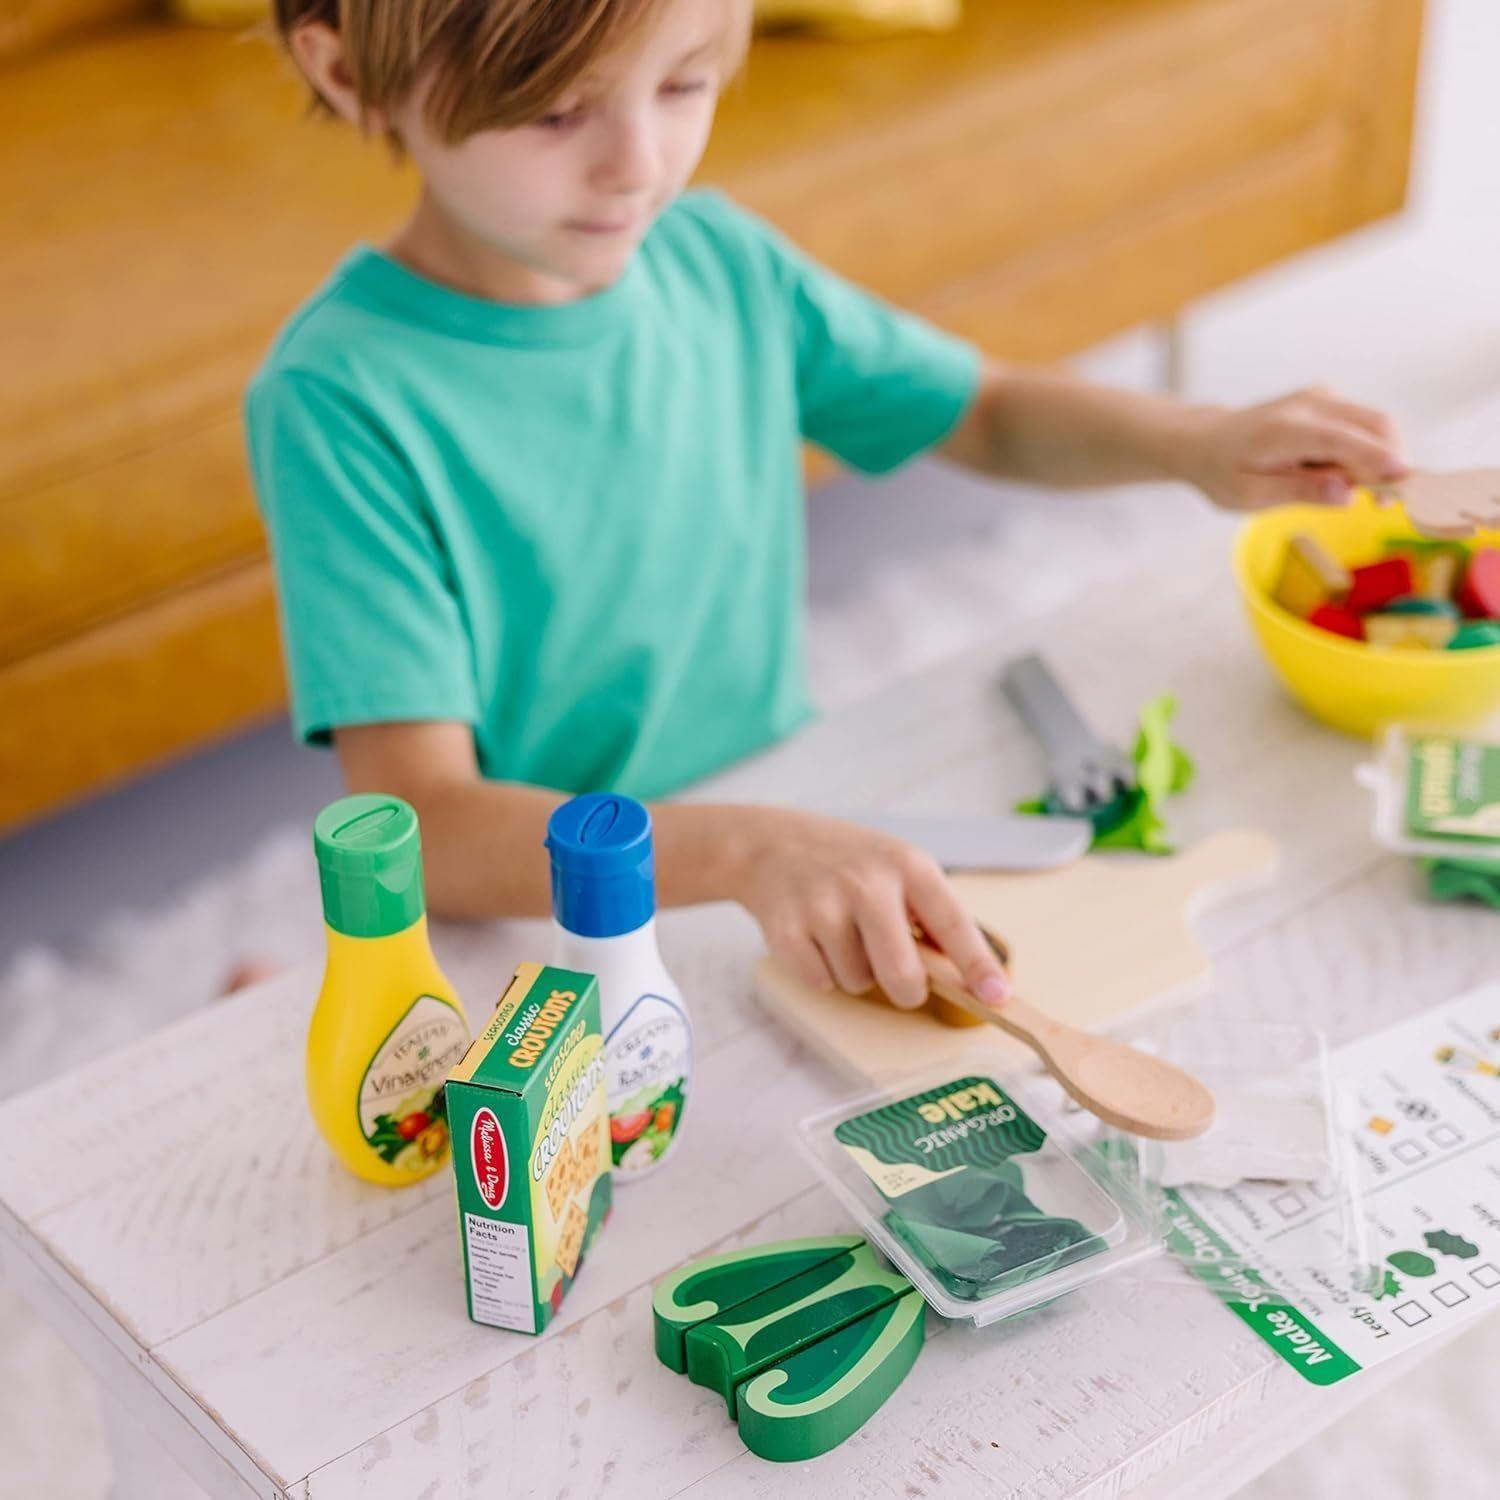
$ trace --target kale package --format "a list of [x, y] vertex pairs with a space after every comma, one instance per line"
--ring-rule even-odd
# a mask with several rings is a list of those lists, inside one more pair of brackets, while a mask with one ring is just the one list
[[[1119, 1215], [1093, 1182], [1063, 1154], [1048, 1146], [1046, 1132], [992, 1079], [968, 1075], [842, 1120], [833, 1131], [836, 1140], [880, 1192], [886, 1207], [880, 1222], [946, 1295], [970, 1303], [1023, 1284], [1107, 1248], [1107, 1231]], [[1046, 1184], [1046, 1202], [1036, 1201], [1040, 1184]]]

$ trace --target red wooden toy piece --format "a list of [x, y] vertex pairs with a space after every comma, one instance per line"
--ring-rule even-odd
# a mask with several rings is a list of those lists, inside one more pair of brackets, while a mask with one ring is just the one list
[[1329, 603], [1318, 606], [1307, 618], [1309, 623], [1321, 629], [1356, 640], [1364, 640], [1366, 634], [1362, 618], [1347, 607]]
[[1351, 570], [1351, 583], [1346, 607], [1358, 615], [1376, 611], [1396, 598], [1415, 592], [1414, 571], [1410, 557], [1398, 555]]
[[1475, 552], [1469, 562], [1456, 600], [1466, 616], [1483, 619], [1500, 619], [1500, 549], [1486, 548]]

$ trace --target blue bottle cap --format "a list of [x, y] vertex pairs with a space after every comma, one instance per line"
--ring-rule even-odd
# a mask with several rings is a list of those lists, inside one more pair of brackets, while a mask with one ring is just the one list
[[655, 909], [653, 847], [650, 814], [642, 804], [623, 795], [594, 793], [577, 796], [556, 809], [549, 819], [546, 846], [550, 852], [554, 917], [564, 929], [581, 937], [610, 937], [634, 931], [652, 917]]

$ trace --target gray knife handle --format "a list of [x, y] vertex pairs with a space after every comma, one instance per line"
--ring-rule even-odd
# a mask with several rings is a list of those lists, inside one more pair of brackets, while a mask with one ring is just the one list
[[1007, 696], [1047, 754], [1052, 793], [1063, 810], [1074, 815], [1085, 815], [1090, 808], [1102, 807], [1135, 786], [1135, 767], [1118, 749], [1100, 740], [1084, 722], [1042, 660], [1032, 654], [1011, 662], [1002, 673], [1002, 685]]
[[1042, 659], [1034, 654], [1018, 658], [1007, 665], [1002, 674], [1002, 687], [1008, 699], [1052, 760], [1065, 765], [1074, 765], [1096, 754], [1104, 747], [1078, 713]]

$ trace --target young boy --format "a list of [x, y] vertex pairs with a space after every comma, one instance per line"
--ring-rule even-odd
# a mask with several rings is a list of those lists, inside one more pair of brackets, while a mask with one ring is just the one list
[[[1395, 433], [1383, 416], [1317, 390], [1237, 413], [1103, 390], [1062, 375], [1007, 367], [850, 287], [719, 195], [683, 192], [749, 34], [749, 0], [276, 0], [279, 30], [319, 100], [348, 123], [396, 142], [423, 180], [415, 210], [384, 248], [356, 248], [282, 333], [246, 398], [252, 464], [275, 555], [296, 729], [304, 739], [335, 744], [349, 788], [399, 792], [420, 810], [432, 908], [448, 915], [524, 914], [547, 909], [544, 822], [563, 794], [606, 787], [655, 798], [788, 734], [806, 719], [800, 445], [806, 438], [860, 471], [886, 471], [927, 450], [984, 473], [1069, 487], [1180, 478], [1225, 508], [1346, 499], [1351, 483], [1391, 480], [1405, 471]], [[1003, 1000], [1005, 981], [937, 865], [911, 847], [835, 819], [767, 807], [655, 806], [660, 896], [666, 904], [734, 898], [758, 919], [771, 949], [811, 984], [862, 991], [877, 983], [900, 1005], [920, 1004], [926, 986], [909, 930], [915, 916], [985, 999]]]

